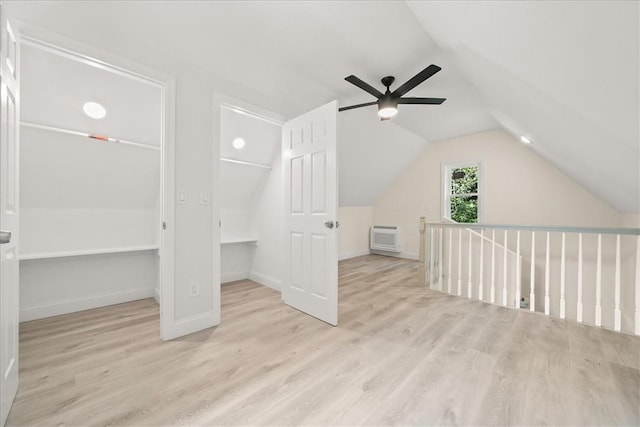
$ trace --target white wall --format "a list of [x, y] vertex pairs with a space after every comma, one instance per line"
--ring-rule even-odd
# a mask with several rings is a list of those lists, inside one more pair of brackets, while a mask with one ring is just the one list
[[230, 243], [239, 239], [256, 238], [257, 234], [252, 230], [251, 226], [252, 212], [248, 208], [242, 209], [230, 209], [224, 208], [220, 210], [221, 228], [220, 266], [221, 270], [220, 277], [221, 283], [225, 283], [248, 278], [253, 261], [255, 250], [255, 244], [250, 242]]
[[158, 279], [158, 260], [157, 251], [141, 251], [137, 252], [82, 256], [46, 259], [26, 260], [20, 261], [20, 322], [37, 319], [155, 296], [155, 289]]
[[364, 206], [360, 207], [340, 207], [338, 211], [338, 218], [341, 226], [338, 228], [339, 254], [339, 259], [342, 260], [367, 254], [370, 252], [369, 237], [370, 228], [373, 224], [373, 207], [369, 206]]
[[379, 197], [374, 206], [374, 223], [379, 224], [389, 224], [400, 225], [405, 231], [402, 251], [417, 252], [419, 239], [418, 222], [420, 216], [426, 216], [428, 221], [439, 221], [441, 217], [442, 191], [441, 186], [441, 164], [480, 161], [482, 170], [481, 183], [482, 222], [500, 224], [575, 226], [620, 226], [621, 215], [517, 140], [502, 131], [497, 130], [431, 143], [405, 172]]
[[251, 228], [258, 234], [258, 241], [249, 278], [257, 282], [275, 289], [280, 289], [284, 265], [284, 260], [282, 259], [284, 206], [284, 187], [282, 181], [282, 164], [280, 156], [276, 156], [263, 190], [254, 207]]

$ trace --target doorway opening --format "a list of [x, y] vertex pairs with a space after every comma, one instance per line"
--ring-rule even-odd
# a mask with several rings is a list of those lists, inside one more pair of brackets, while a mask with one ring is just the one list
[[[163, 232], [172, 210], [167, 194], [171, 189], [173, 172], [170, 163], [168, 121], [168, 82], [108, 63], [24, 34], [21, 41], [21, 100], [20, 213], [21, 237], [20, 262], [20, 322], [33, 320], [153, 297], [160, 305], [172, 302], [173, 296], [164, 291], [174, 284], [169, 273], [173, 265], [173, 236]], [[162, 321], [159, 326], [162, 335]]]
[[236, 100], [226, 98], [218, 100], [219, 114], [219, 180], [220, 207], [219, 211], [220, 255], [219, 277], [222, 285], [248, 279], [278, 291], [280, 290], [280, 273], [282, 266], [282, 254], [280, 250], [282, 239], [282, 220], [283, 198], [281, 173], [281, 142], [282, 122], [277, 115], [265, 112]]

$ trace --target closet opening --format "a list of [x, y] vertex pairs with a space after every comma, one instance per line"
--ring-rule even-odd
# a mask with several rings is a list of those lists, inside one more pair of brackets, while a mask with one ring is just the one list
[[28, 321], [149, 298], [149, 304], [159, 304], [165, 268], [163, 224], [166, 219], [165, 183], [166, 155], [165, 121], [166, 83], [68, 50], [24, 35], [21, 43], [20, 182], [20, 322]]
[[217, 97], [216, 105], [219, 135], [219, 184], [220, 204], [219, 214], [220, 236], [220, 282], [226, 287], [248, 279], [279, 291], [282, 266], [282, 227], [283, 197], [281, 161], [282, 120], [277, 116], [236, 100]]

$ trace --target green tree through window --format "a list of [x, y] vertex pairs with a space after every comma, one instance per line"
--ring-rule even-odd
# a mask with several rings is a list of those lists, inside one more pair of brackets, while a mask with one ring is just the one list
[[450, 213], [450, 219], [460, 223], [478, 223], [478, 166], [468, 167], [452, 168], [450, 172]]

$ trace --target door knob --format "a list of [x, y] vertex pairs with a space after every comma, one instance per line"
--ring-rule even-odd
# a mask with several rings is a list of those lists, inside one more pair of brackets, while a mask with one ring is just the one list
[[334, 226], [334, 222], [332, 221], [328, 221], [324, 223], [325, 227], [328, 227], [326, 228], [332, 229]]
[[11, 231], [0, 230], [0, 244], [3, 244], [10, 243], [11, 239]]

